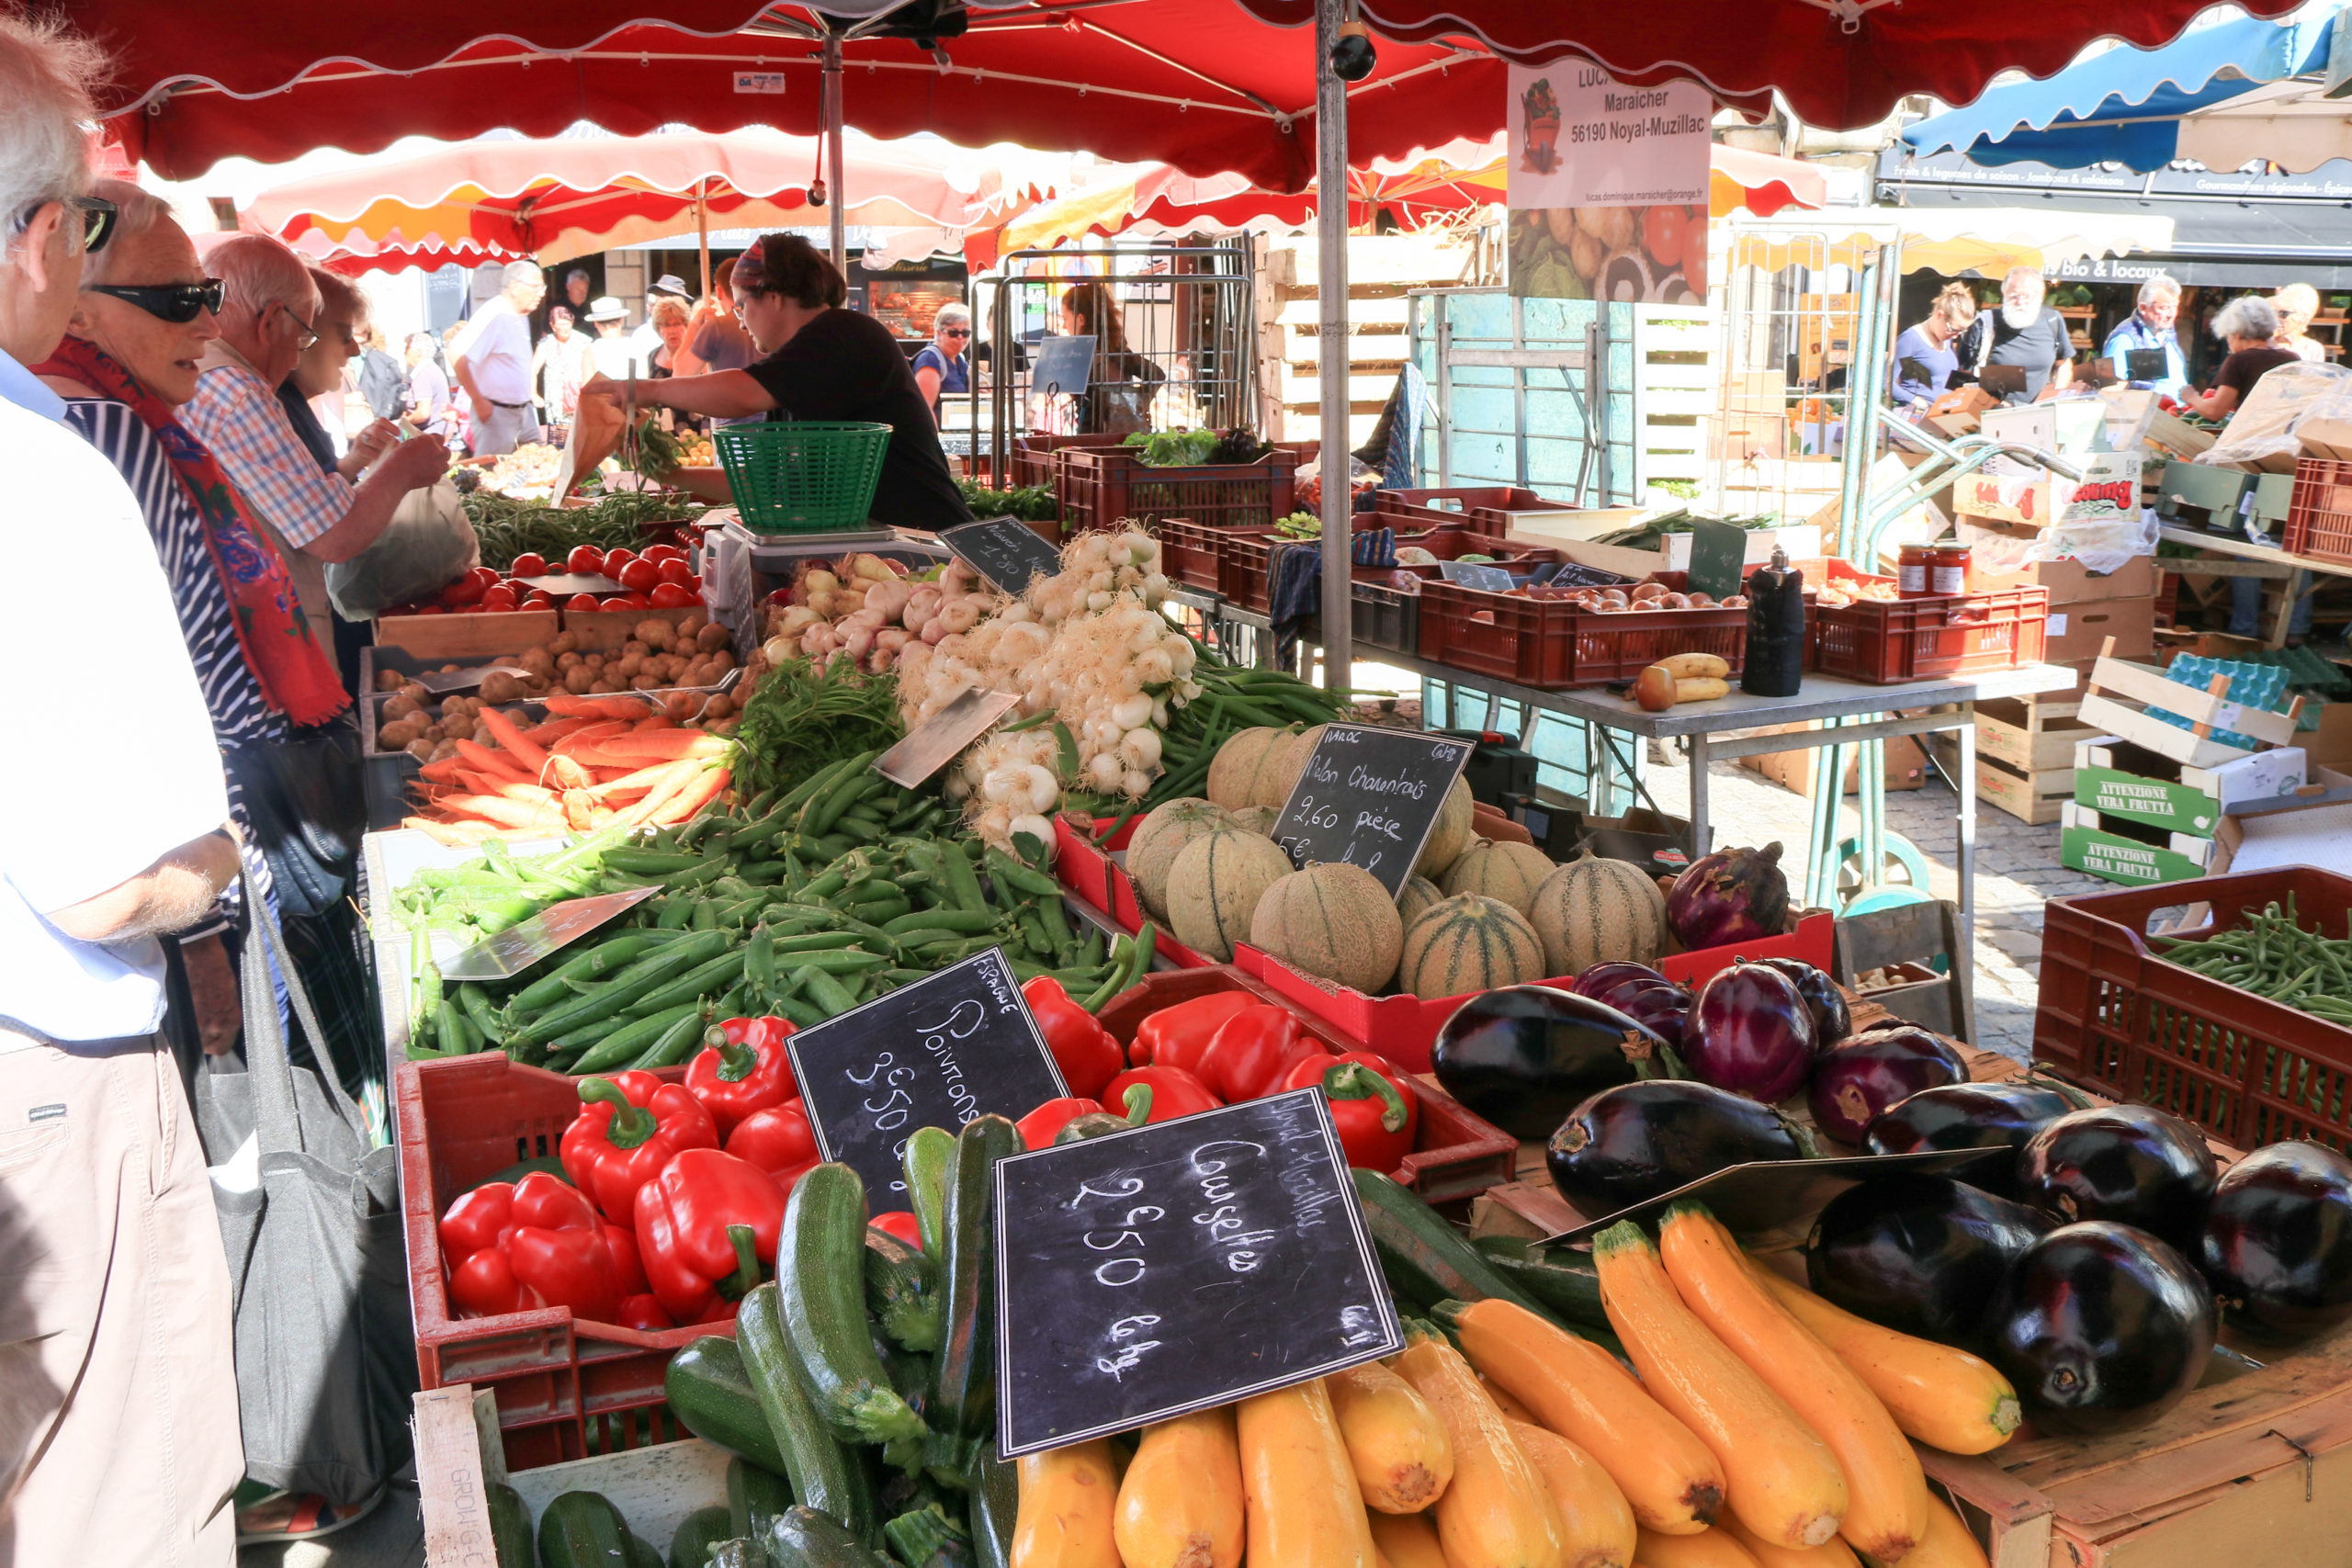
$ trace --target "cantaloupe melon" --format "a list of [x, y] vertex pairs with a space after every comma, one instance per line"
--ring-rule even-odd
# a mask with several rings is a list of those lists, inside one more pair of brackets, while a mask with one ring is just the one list
[[1279, 775], [1279, 800], [1285, 804], [1312, 755], [1315, 747], [1329, 726], [1317, 724], [1300, 733], [1292, 749], [1286, 755]]
[[1368, 994], [1384, 988], [1396, 971], [1403, 942], [1404, 924], [1384, 886], [1373, 874], [1346, 863], [1324, 863], [1280, 877], [1261, 897], [1250, 923], [1249, 942], [1306, 974], [1334, 981]]
[[1421, 911], [1442, 900], [1446, 896], [1436, 884], [1424, 876], [1414, 874], [1408, 876], [1396, 901], [1401, 920], [1408, 928]]
[[1470, 892], [1443, 899], [1419, 914], [1406, 931], [1398, 974], [1401, 987], [1427, 999], [1443, 998], [1542, 979], [1545, 975], [1544, 950], [1535, 930], [1525, 918], [1500, 900]]
[[1538, 889], [1529, 916], [1543, 942], [1549, 976], [1573, 977], [1595, 964], [1611, 959], [1652, 964], [1665, 948], [1667, 933], [1665, 899], [1656, 881], [1631, 863], [1588, 854], [1554, 870]]
[[1280, 807], [1258, 806], [1246, 807], [1228, 814], [1231, 825], [1242, 830], [1258, 833], [1272, 838], [1274, 825], [1281, 814]]
[[1442, 805], [1436, 821], [1413, 868], [1415, 874], [1439, 880], [1459, 856], [1470, 847], [1475, 836], [1473, 825], [1473, 798], [1465, 783], [1457, 778]]
[[1289, 858], [1268, 838], [1226, 827], [1187, 844], [1175, 859], [1165, 889], [1170, 928], [1181, 944], [1220, 964], [1230, 961], [1236, 942], [1249, 939], [1255, 908], [1267, 889], [1293, 870]]
[[1212, 803], [1198, 797], [1181, 797], [1166, 801], [1148, 814], [1136, 828], [1126, 847], [1125, 866], [1146, 912], [1163, 923], [1167, 917], [1165, 895], [1169, 873], [1178, 853], [1190, 842], [1230, 824], [1226, 811]]
[[1207, 798], [1230, 812], [1255, 806], [1282, 806], [1284, 797], [1279, 787], [1283, 766], [1296, 738], [1292, 732], [1282, 728], [1264, 727], [1241, 730], [1221, 745], [1211, 763], [1206, 783]]
[[1502, 900], [1522, 915], [1530, 915], [1536, 891], [1556, 867], [1549, 858], [1531, 845], [1511, 841], [1479, 840], [1452, 864], [1441, 884], [1446, 896], [1477, 892]]

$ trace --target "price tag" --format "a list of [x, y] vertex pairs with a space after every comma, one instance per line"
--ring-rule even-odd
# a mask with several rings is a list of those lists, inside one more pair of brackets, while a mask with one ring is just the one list
[[1516, 585], [1510, 572], [1502, 567], [1480, 563], [1465, 563], [1449, 560], [1440, 562], [1440, 570], [1445, 581], [1469, 588], [1495, 592], [1509, 592]]
[[1106, 1435], [1310, 1380], [1401, 1349], [1402, 1336], [1321, 1091], [1309, 1089], [1003, 1159], [995, 1167], [999, 1453], [1009, 1458]]
[[786, 1044], [819, 1148], [826, 1159], [845, 1162], [859, 1173], [874, 1213], [907, 1207], [902, 1168], [903, 1146], [914, 1132], [928, 1125], [953, 1132], [984, 1113], [1017, 1118], [1068, 1092], [1002, 953], [992, 949], [787, 1038]]
[[1326, 727], [1272, 829], [1274, 839], [1296, 866], [1343, 861], [1371, 872], [1393, 896], [1401, 891], [1452, 785], [1472, 753], [1469, 743], [1417, 731], [1336, 724]]
[[1719, 600], [1740, 593], [1748, 531], [1733, 525], [1708, 519], [1693, 519], [1690, 562], [1687, 577], [1687, 591], [1706, 593]]
[[1002, 592], [1017, 595], [1027, 588], [1034, 574], [1057, 575], [1062, 568], [1059, 553], [1026, 524], [1015, 518], [1004, 517], [957, 525], [940, 532], [938, 537], [951, 551]]

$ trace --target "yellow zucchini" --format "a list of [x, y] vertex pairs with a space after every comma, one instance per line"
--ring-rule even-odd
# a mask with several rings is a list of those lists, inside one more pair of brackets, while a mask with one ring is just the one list
[[1636, 1521], [1621, 1491], [1593, 1458], [1567, 1439], [1533, 1424], [1510, 1422], [1510, 1436], [1535, 1468], [1550, 1494], [1562, 1524], [1564, 1568], [1626, 1568], [1633, 1559], [1636, 1540]]
[[1479, 1378], [1481, 1385], [1507, 1418], [1535, 1426], [1543, 1425], [1532, 1411], [1499, 1384], [1482, 1373]]
[[1118, 1489], [1114, 1534], [1123, 1568], [1238, 1568], [1243, 1557], [1245, 1524], [1239, 1455], [1231, 1407], [1219, 1407], [1170, 1419], [1147, 1427]]
[[1841, 1537], [1834, 1537], [1821, 1546], [1799, 1549], [1781, 1546], [1760, 1540], [1732, 1515], [1715, 1528], [1738, 1541], [1763, 1568], [1861, 1568], [1853, 1547]]
[[1726, 680], [1712, 677], [1694, 678], [1676, 681], [1677, 703], [1713, 700], [1728, 695], [1729, 687]]
[[1850, 1314], [1751, 1258], [1751, 1266], [1792, 1314], [1849, 1365], [1908, 1436], [1948, 1452], [1973, 1455], [1990, 1451], [2007, 1442], [2020, 1422], [2021, 1407], [2011, 1382], [1989, 1363], [1967, 1352], [1894, 1331]]
[[1245, 1498], [1247, 1558], [1250, 1562], [1291, 1568], [1375, 1568], [1375, 1550], [1366, 1514], [1325, 1384], [1319, 1380], [1242, 1400], [1235, 1408]]
[[1668, 1276], [1691, 1313], [1753, 1371], [1827, 1445], [1845, 1478], [1849, 1500], [1838, 1530], [1851, 1546], [1884, 1562], [1898, 1562], [1920, 1540], [1926, 1526], [1928, 1490], [1925, 1475], [1911, 1445], [1883, 1404], [1848, 1365], [1786, 1310], [1754, 1274], [1733, 1235], [1700, 1204], [1676, 1203], [1662, 1222], [1660, 1253]]
[[1989, 1568], [1986, 1554], [1952, 1508], [1931, 1493], [1928, 1526], [1923, 1540], [1903, 1561], [1900, 1568]]
[[1376, 1361], [1329, 1375], [1325, 1382], [1365, 1505], [1377, 1511], [1394, 1514], [1416, 1513], [1435, 1502], [1452, 1479], [1454, 1462], [1444, 1427], [1419, 1393], [1397, 1374]]
[[1691, 1534], [1712, 1524], [1721, 1508], [1725, 1483], [1724, 1468], [1705, 1444], [1661, 1404], [1607, 1352], [1510, 1303], [1490, 1298], [1469, 1305], [1451, 1325], [1464, 1353], [1484, 1376], [1533, 1412], [1530, 1420], [1575, 1442], [1609, 1471], [1644, 1529], [1668, 1534]]
[[1369, 1517], [1369, 1524], [1377, 1550], [1390, 1568], [1449, 1568], [1432, 1519], [1429, 1514], [1394, 1515], [1373, 1512]]
[[1725, 1502], [1759, 1537], [1792, 1546], [1818, 1546], [1836, 1533], [1849, 1504], [1847, 1483], [1829, 1448], [1807, 1424], [1699, 1319], [1679, 1296], [1648, 1237], [1632, 1223], [1619, 1223], [1595, 1237], [1595, 1258], [1604, 1309], [1648, 1391], [1714, 1451], [1727, 1479]]
[[1123, 1568], [1113, 1529], [1118, 1485], [1108, 1439], [1098, 1439], [1023, 1457], [1017, 1462], [1020, 1493], [1011, 1559], [1012, 1568]]
[[1444, 1427], [1453, 1455], [1453, 1479], [1433, 1506], [1439, 1537], [1451, 1568], [1563, 1568], [1562, 1527], [1549, 1492], [1536, 1470], [1510, 1437], [1506, 1421], [1459, 1353], [1438, 1338], [1411, 1335], [1408, 1349], [1393, 1360], [1396, 1371], [1435, 1411]]
[[1637, 1568], [1761, 1568], [1754, 1555], [1720, 1527], [1679, 1536], [1666, 1536], [1645, 1529], [1639, 1531], [1636, 1551]]
[[1670, 672], [1678, 682], [1698, 679], [1725, 679], [1731, 671], [1727, 660], [1716, 655], [1702, 653], [1683, 653], [1670, 656], [1657, 662]]

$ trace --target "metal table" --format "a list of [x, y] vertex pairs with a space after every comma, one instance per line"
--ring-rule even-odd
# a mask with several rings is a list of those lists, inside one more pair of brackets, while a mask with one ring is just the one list
[[2245, 577], [2290, 582], [2290, 589], [2282, 591], [2279, 610], [2266, 643], [2272, 649], [2283, 648], [2297, 602], [2313, 590], [2308, 588], [2301, 594], [2291, 592], [2291, 581], [2298, 572], [2352, 577], [2352, 565], [2318, 561], [2272, 547], [2257, 544], [2239, 534], [2222, 534], [2174, 525], [2159, 526], [2160, 540], [2239, 558], [2227, 561], [2158, 559], [2159, 569], [2185, 576]]

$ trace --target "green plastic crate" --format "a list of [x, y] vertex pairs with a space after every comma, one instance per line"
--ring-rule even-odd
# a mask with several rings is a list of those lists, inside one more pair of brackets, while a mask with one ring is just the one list
[[865, 527], [892, 431], [888, 424], [859, 422], [785, 421], [724, 426], [714, 432], [714, 446], [730, 485], [738, 513], [747, 530], [770, 534], [831, 532]]

